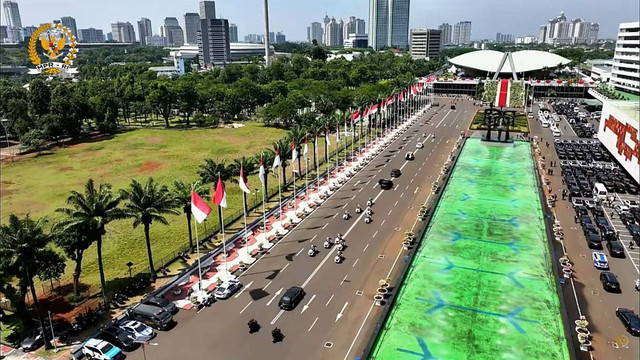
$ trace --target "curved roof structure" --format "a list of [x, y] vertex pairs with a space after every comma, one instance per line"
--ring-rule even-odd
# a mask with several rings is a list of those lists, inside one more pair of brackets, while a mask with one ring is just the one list
[[[548, 52], [532, 50], [526, 50], [509, 53], [505, 53], [493, 50], [483, 50], [466, 53], [448, 60], [453, 64], [459, 67], [494, 73], [510, 73], [514, 72], [519, 73], [541, 70], [545, 68], [552, 68], [570, 63], [570, 60], [558, 55]], [[509, 56], [510, 55], [513, 62], [513, 70]]]

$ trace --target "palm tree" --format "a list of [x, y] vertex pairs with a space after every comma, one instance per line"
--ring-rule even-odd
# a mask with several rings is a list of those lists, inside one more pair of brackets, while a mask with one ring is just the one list
[[286, 139], [280, 139], [272, 144], [274, 151], [279, 151], [283, 176], [283, 185], [287, 183], [286, 173], [286, 169], [288, 165], [288, 161], [291, 157], [291, 147]]
[[[264, 183], [265, 199], [267, 199], [268, 201], [269, 191], [268, 184], [269, 174], [275, 157], [275, 153], [274, 152], [270, 150], [265, 150], [261, 155], [261, 156], [263, 163], [265, 173], [264, 178]], [[260, 157], [259, 156], [256, 160], [259, 162]]]
[[[32, 220], [28, 215], [22, 220], [12, 213], [5, 225], [0, 226], [0, 257], [3, 269], [20, 279], [20, 286], [23, 296], [26, 295], [26, 287], [29, 287], [34, 306], [40, 325], [42, 332], [47, 340], [50, 338], [45, 332], [43, 319], [39, 310], [39, 306], [33, 278], [43, 267], [42, 260], [51, 255], [58, 255], [47, 247], [52, 239], [51, 235], [44, 232], [45, 219]], [[49, 349], [50, 343], [45, 340], [45, 344]]]
[[[79, 296], [79, 281], [82, 270], [82, 264], [84, 252], [93, 242], [94, 240], [90, 230], [85, 223], [81, 223], [76, 226], [70, 227], [55, 233], [55, 242], [65, 253], [69, 258], [75, 262], [75, 266], [73, 276], [74, 295]], [[58, 228], [58, 224], [55, 224], [53, 228], [54, 232]]]
[[[243, 169], [243, 175], [246, 177], [256, 171], [257, 163], [255, 157], [250, 157], [248, 158], [243, 156], [239, 159], [234, 159], [233, 163], [229, 165], [233, 177], [231, 182], [239, 183], [240, 170]], [[248, 214], [247, 195], [244, 191], [242, 191], [243, 199], [243, 205], [245, 213]]]
[[174, 183], [173, 197], [177, 208], [182, 208], [187, 220], [190, 250], [193, 248], [193, 242], [191, 224], [191, 195], [192, 191], [197, 193], [201, 197], [206, 196], [208, 192], [206, 187], [199, 180], [188, 184], [183, 183], [182, 181], [176, 180]]
[[290, 129], [288, 133], [288, 140], [295, 142], [296, 147], [299, 155], [297, 159], [298, 165], [298, 172], [301, 168], [301, 163], [302, 145], [304, 141], [307, 136], [307, 132], [302, 126], [298, 125], [293, 125]]
[[86, 230], [96, 244], [102, 294], [104, 302], [108, 302], [102, 254], [102, 247], [103, 237], [106, 233], [106, 225], [112, 221], [124, 219], [128, 217], [124, 210], [118, 207], [122, 199], [119, 195], [114, 194], [110, 184], [102, 184], [96, 189], [93, 179], [89, 179], [85, 185], [84, 194], [74, 191], [73, 190], [65, 202], [72, 208], [60, 208], [55, 211], [65, 213], [68, 217], [57, 224], [56, 227], [63, 231], [79, 227]]
[[200, 165], [198, 173], [202, 179], [203, 183], [215, 183], [219, 175], [224, 180], [231, 177], [231, 168], [227, 165], [225, 161], [217, 162], [212, 159], [205, 159], [205, 164]]
[[317, 158], [317, 149], [315, 148], [316, 144], [314, 140], [316, 135], [319, 135], [324, 129], [319, 119], [316, 119], [312, 124], [308, 125], [308, 131], [309, 135], [313, 137], [312, 142], [314, 147], [313, 154], [313, 162], [314, 170], [317, 170], [318, 165]]
[[144, 185], [133, 179], [129, 190], [124, 189], [120, 191], [121, 197], [125, 200], [127, 200], [124, 209], [128, 216], [134, 219], [133, 224], [134, 228], [142, 224], [144, 228], [145, 237], [148, 255], [150, 274], [155, 276], [155, 270], [152, 256], [150, 236], [150, 225], [155, 221], [164, 225], [168, 225], [167, 221], [163, 215], [171, 214], [178, 215], [179, 211], [175, 209], [176, 204], [174, 199], [166, 186], [160, 186], [150, 177]]

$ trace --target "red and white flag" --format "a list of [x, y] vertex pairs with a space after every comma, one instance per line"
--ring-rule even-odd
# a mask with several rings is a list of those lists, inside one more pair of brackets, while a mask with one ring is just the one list
[[390, 96], [387, 100], [387, 106], [392, 105], [395, 101], [395, 95]]
[[217, 205], [225, 208], [227, 207], [226, 196], [226, 192], [224, 188], [224, 184], [219, 176], [218, 181], [216, 187], [215, 193], [213, 199], [213, 203]]
[[251, 193], [251, 190], [249, 189], [249, 185], [243, 171], [243, 165], [241, 164], [239, 179], [239, 185], [243, 192], [247, 193], [247, 194]]
[[365, 108], [363, 111], [363, 115], [361, 116], [366, 117], [370, 115], [370, 110], [369, 108]]
[[415, 85], [412, 85], [411, 88], [411, 94], [414, 96], [418, 95], [417, 94], [417, 89]]
[[404, 95], [404, 91], [400, 91], [398, 95], [398, 100], [402, 102], [406, 101], [405, 100]]
[[279, 151], [276, 151], [275, 157], [273, 162], [272, 169], [273, 171], [281, 165], [281, 161], [279, 153]]
[[264, 185], [265, 181], [265, 168], [264, 166], [262, 157], [261, 156], [259, 167], [259, 178], [262, 184]]
[[298, 152], [295, 143], [295, 141], [293, 141], [291, 146], [292, 154], [292, 162], [296, 160], [298, 156]]
[[328, 127], [326, 127], [325, 130], [325, 142], [327, 147], [329, 147], [331, 144], [329, 138], [329, 134], [330, 132]]
[[381, 110], [382, 112], [386, 112], [387, 110], [387, 100], [385, 99], [386, 100], [382, 100], [382, 105]]
[[303, 157], [306, 161], [307, 160], [309, 159], [308, 152], [308, 146], [307, 139], [305, 136], [305, 140], [303, 150]]
[[375, 104], [371, 106], [369, 111], [370, 115], [374, 115], [375, 114], [378, 112], [378, 104]]
[[351, 115], [351, 119], [352, 123], [358, 122], [361, 118], [361, 115], [359, 110], [357, 111]]
[[194, 191], [192, 191], [191, 196], [191, 211], [194, 217], [198, 223], [202, 223], [212, 211], [211, 207]]

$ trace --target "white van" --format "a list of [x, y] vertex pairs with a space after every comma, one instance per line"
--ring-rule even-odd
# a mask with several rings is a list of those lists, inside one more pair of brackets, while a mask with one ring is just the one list
[[561, 135], [560, 131], [556, 128], [555, 127], [552, 131], [552, 135], [555, 137], [560, 137]]
[[593, 191], [594, 199], [596, 200], [600, 199], [601, 200], [606, 200], [607, 198], [608, 193], [606, 187], [601, 183], [595, 183], [594, 186]]
[[543, 118], [541, 121], [543, 129], [544, 128], [550, 127], [549, 126], [550, 124], [549, 123], [546, 119]]

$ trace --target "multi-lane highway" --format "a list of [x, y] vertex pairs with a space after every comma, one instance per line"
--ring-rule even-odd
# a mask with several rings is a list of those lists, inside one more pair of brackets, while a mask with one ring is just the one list
[[[381, 310], [372, 301], [379, 280], [392, 277], [404, 262], [401, 238], [413, 223], [420, 205], [430, 196], [431, 186], [455, 146], [461, 132], [467, 129], [476, 110], [470, 101], [458, 101], [456, 110], [450, 110], [450, 100], [439, 99], [440, 107], [430, 110], [355, 176], [342, 187], [239, 277], [244, 286], [241, 291], [227, 300], [217, 302], [200, 312], [182, 311], [176, 317], [178, 324], [172, 331], [160, 333], [155, 341], [159, 345], [145, 347], [146, 355], [153, 359], [353, 359], [359, 355], [370, 337]], [[278, 299], [292, 285], [303, 286], [307, 295], [292, 312], [278, 309]], [[345, 260], [340, 264], [334, 263], [335, 247], [325, 250], [322, 245], [326, 237], [333, 237], [342, 232], [346, 240]], [[354, 212], [358, 204], [364, 207], [368, 198], [374, 198], [372, 223], [365, 224], [361, 215]], [[402, 175], [395, 180], [393, 190], [381, 190], [377, 184], [380, 178], [389, 178], [391, 169], [401, 169]], [[284, 341], [272, 344], [271, 330], [276, 327], [282, 330]], [[247, 321], [253, 318], [262, 326], [260, 332], [249, 334]], [[312, 243], [321, 251], [314, 257], [308, 257], [307, 252]], [[129, 355], [129, 359], [143, 359], [142, 351], [137, 351]], [[415, 161], [404, 160], [407, 151], [415, 152]], [[352, 218], [346, 221], [341, 216], [345, 209], [350, 211]], [[417, 142], [423, 143], [424, 148], [416, 149]]]

